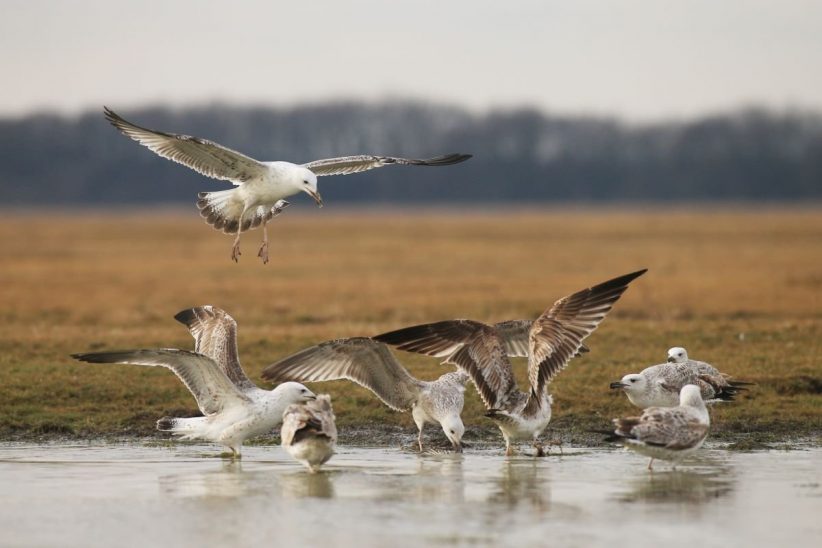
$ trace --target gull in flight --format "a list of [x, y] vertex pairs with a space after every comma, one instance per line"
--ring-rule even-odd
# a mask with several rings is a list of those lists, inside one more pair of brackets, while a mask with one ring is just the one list
[[679, 405], [675, 407], [650, 407], [644, 410], [640, 417], [617, 418], [613, 420], [616, 430], [605, 440], [618, 442], [631, 449], [650, 458], [648, 469], [653, 470], [653, 462], [656, 458], [678, 462], [696, 451], [703, 443], [708, 433], [710, 425], [710, 417], [699, 387], [691, 383], [682, 387], [679, 396]]
[[594, 331], [626, 289], [630, 282], [644, 273], [644, 269], [580, 291], [560, 299], [531, 324], [527, 340], [529, 390], [525, 393], [517, 389], [506, 343], [498, 328], [476, 321], [463, 319], [413, 326], [379, 335], [373, 338], [395, 346], [399, 349], [447, 359], [443, 362], [455, 365], [469, 374], [488, 411], [485, 415], [497, 423], [506, 442], [506, 456], [514, 453], [512, 442], [520, 440], [531, 440], [539, 457], [545, 454], [539, 437], [550, 421], [552, 398], [547, 392], [547, 386], [553, 379], [583, 347], [582, 341]]
[[[128, 364], [165, 367], [172, 370], [193, 395], [203, 416], [188, 418], [164, 417], [157, 421], [157, 430], [170, 432], [184, 439], [204, 439], [228, 447], [234, 457], [240, 458], [242, 443], [248, 438], [268, 433], [282, 422], [285, 409], [292, 404], [313, 400], [316, 396], [304, 386], [295, 382], [284, 383], [269, 391], [257, 388], [246, 376], [236, 358], [236, 323], [221, 310], [210, 307], [199, 307], [178, 313], [177, 320], [189, 319], [195, 327], [189, 326], [195, 336], [196, 346], [203, 353], [176, 349], [146, 349], [72, 354], [73, 358], [83, 362]], [[214, 312], [224, 320], [211, 321], [212, 328], [201, 328], [197, 314]]]
[[288, 205], [284, 198], [305, 191], [322, 207], [322, 200], [317, 188], [317, 176], [346, 175], [392, 165], [445, 166], [460, 163], [472, 157], [467, 154], [449, 154], [427, 159], [415, 159], [370, 155], [360, 155], [317, 160], [304, 164], [298, 164], [282, 161], [259, 161], [211, 141], [192, 136], [161, 132], [141, 127], [126, 120], [105, 106], [104, 115], [108, 121], [125, 135], [162, 157], [184, 165], [207, 177], [230, 182], [238, 188], [221, 191], [199, 193], [197, 206], [207, 223], [227, 234], [235, 234], [231, 257], [236, 263], [240, 254], [239, 242], [241, 233], [262, 225], [263, 239], [258, 255], [264, 263], [268, 263], [268, 246], [267, 223]]
[[328, 461], [334, 453], [337, 439], [337, 432], [335, 424], [335, 418], [331, 404], [330, 396], [324, 394], [318, 396], [315, 400], [300, 404], [292, 404], [285, 410], [281, 430], [281, 444], [294, 459], [306, 466], [311, 473], [317, 472], [322, 464]]
[[266, 367], [262, 375], [264, 379], [272, 381], [285, 381], [315, 382], [347, 379], [370, 390], [386, 405], [396, 411], [411, 411], [419, 432], [418, 437], [419, 449], [423, 450], [422, 435], [425, 424], [429, 422], [439, 423], [455, 451], [462, 452], [461, 440], [464, 433], [464, 426], [460, 416], [464, 403], [464, 391], [468, 376], [460, 371], [446, 373], [436, 380], [429, 382], [416, 379], [397, 361], [386, 346], [369, 338], [361, 337], [327, 341], [303, 350]]
[[740, 391], [744, 391], [749, 382], [730, 380], [728, 375], [722, 373], [708, 363], [688, 359], [686, 349], [679, 347], [669, 348], [667, 363], [650, 366], [638, 373], [625, 375], [621, 380], [610, 384], [611, 389], [622, 389], [631, 403], [640, 408], [657, 407], [673, 407], [679, 405], [681, 388], [688, 384], [695, 385], [700, 388], [702, 399], [708, 403], [723, 401], [733, 401]]

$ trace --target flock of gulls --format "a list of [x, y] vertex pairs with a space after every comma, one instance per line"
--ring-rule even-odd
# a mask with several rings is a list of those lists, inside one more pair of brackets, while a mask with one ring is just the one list
[[[467, 383], [471, 381], [486, 408], [486, 416], [497, 425], [505, 442], [505, 455], [514, 455], [516, 443], [531, 443], [537, 457], [546, 454], [540, 437], [551, 420], [553, 401], [548, 389], [551, 382], [576, 357], [589, 351], [583, 342], [596, 329], [632, 282], [645, 273], [645, 269], [626, 274], [560, 298], [537, 318], [509, 320], [490, 325], [476, 320], [460, 319], [410, 326], [369, 337], [343, 338], [322, 342], [264, 367], [262, 378], [276, 385], [272, 390], [261, 389], [245, 373], [239, 360], [236, 320], [214, 305], [181, 310], [174, 318], [188, 328], [195, 341], [194, 351], [160, 348], [72, 354], [82, 362], [166, 367], [171, 370], [194, 396], [202, 417], [162, 417], [156, 428], [184, 439], [208, 440], [229, 449], [224, 455], [240, 459], [243, 442], [252, 437], [269, 434], [279, 427], [281, 444], [292, 457], [314, 472], [333, 456], [338, 438], [330, 396], [316, 394], [303, 384], [344, 379], [366, 388], [394, 411], [410, 411], [418, 430], [419, 451], [423, 451], [423, 428], [428, 423], [438, 424], [455, 452], [462, 452], [465, 427], [461, 417]], [[316, 177], [355, 173], [389, 165], [445, 166], [466, 161], [470, 154], [450, 154], [424, 160], [364, 155], [319, 160], [300, 165], [287, 162], [261, 162], [208, 140], [147, 129], [133, 124], [105, 107], [105, 117], [124, 134], [163, 157], [182, 164], [206, 176], [231, 182], [238, 188], [199, 194], [198, 208], [211, 226], [235, 236], [231, 258], [238, 261], [240, 233], [262, 226], [263, 240], [257, 256], [268, 262], [267, 224], [289, 204], [283, 198], [305, 191], [322, 207]], [[670, 348], [666, 362], [620, 378], [609, 387], [624, 391], [630, 403], [644, 410], [640, 416], [616, 418], [607, 438], [650, 458], [649, 470], [655, 458], [677, 462], [699, 449], [709, 432], [710, 418], [706, 404], [733, 400], [750, 383], [735, 381], [707, 363], [690, 359], [683, 347]], [[432, 382], [415, 378], [392, 354], [390, 348], [434, 357], [453, 369]], [[527, 358], [528, 385], [520, 389], [515, 380], [511, 357]]]

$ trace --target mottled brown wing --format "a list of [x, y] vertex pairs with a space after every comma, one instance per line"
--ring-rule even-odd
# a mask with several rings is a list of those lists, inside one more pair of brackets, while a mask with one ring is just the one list
[[[529, 336], [531, 328], [533, 324], [533, 320], [508, 320], [492, 325], [496, 329], [505, 347], [508, 357], [529, 357]], [[575, 357], [591, 350], [583, 344], [579, 349]]]
[[504, 407], [511, 393], [516, 391], [516, 385], [505, 348], [495, 328], [477, 321], [460, 319], [413, 326], [379, 335], [373, 339], [395, 345], [400, 349], [446, 359], [446, 363], [457, 365], [469, 374], [487, 408], [494, 409]]
[[562, 370], [567, 366], [570, 359], [579, 353], [582, 346], [582, 341], [594, 331], [626, 289], [630, 282], [646, 272], [646, 268], [636, 272], [621, 276], [562, 298], [534, 322], [529, 335], [529, 379], [532, 389], [532, 394], [540, 395], [547, 384]]
[[210, 357], [218, 364], [229, 379], [242, 390], [256, 389], [257, 387], [247, 376], [241, 366], [238, 353], [237, 340], [237, 323], [230, 315], [220, 308], [207, 305], [179, 311], [174, 317], [178, 321], [187, 326], [195, 341], [195, 352]]
[[108, 121], [125, 135], [162, 157], [186, 166], [207, 177], [229, 181], [236, 185], [240, 185], [252, 178], [264, 175], [268, 168], [260, 162], [243, 154], [208, 140], [186, 135], [167, 133], [140, 127], [126, 120], [105, 106], [104, 115]]
[[344, 175], [362, 172], [381, 167], [392, 165], [444, 166], [451, 165], [464, 162], [473, 156], [466, 154], [449, 154], [427, 159], [412, 159], [371, 155], [359, 155], [317, 160], [302, 165], [309, 169], [318, 176], [339, 175]]
[[377, 335], [373, 339], [395, 346], [402, 350], [442, 358], [450, 356], [473, 339], [480, 332], [490, 327], [480, 322], [464, 319], [457, 319], [425, 324], [416, 325]]
[[292, 404], [285, 411], [283, 415], [283, 423], [281, 429], [281, 444], [287, 446], [308, 437], [323, 436], [336, 443], [337, 438], [337, 432], [329, 395], [319, 395], [316, 400], [300, 404]]
[[386, 346], [369, 338], [352, 338], [327, 341], [315, 346], [305, 349], [266, 367], [262, 375], [264, 379], [274, 382], [292, 381], [305, 382], [317, 382], [344, 379], [354, 382], [372, 391], [380, 400], [393, 409], [402, 411], [409, 410], [416, 399], [422, 386], [394, 357]]
[[631, 435], [646, 444], [666, 447], [670, 449], [685, 449], [694, 445], [707, 435], [709, 426], [700, 422], [697, 418], [683, 408], [647, 408], [643, 413], [638, 424], [631, 429]]
[[71, 357], [80, 361], [92, 363], [107, 363], [130, 364], [148, 366], [159, 366], [171, 369], [190, 391], [195, 398], [201, 412], [205, 415], [210, 415], [221, 411], [228, 406], [248, 404], [250, 400], [229, 380], [218, 365], [210, 358], [201, 354], [177, 349], [142, 349], [76, 354]]

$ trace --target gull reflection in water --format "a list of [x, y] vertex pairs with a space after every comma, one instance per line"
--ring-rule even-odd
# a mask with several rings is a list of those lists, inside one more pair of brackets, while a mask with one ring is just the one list
[[629, 490], [618, 497], [622, 502], [684, 503], [692, 505], [698, 505], [728, 496], [734, 490], [736, 481], [733, 467], [725, 462], [704, 456], [696, 465], [680, 466], [661, 471], [644, 472], [632, 478], [629, 483]]
[[184, 498], [198, 498], [215, 497], [232, 498], [247, 497], [251, 495], [268, 495], [279, 492], [285, 498], [293, 498], [314, 497], [327, 498], [335, 496], [329, 473], [325, 472], [314, 474], [305, 473], [301, 470], [295, 473], [279, 473], [269, 470], [256, 470], [252, 472], [245, 472], [241, 461], [224, 461], [219, 468], [206, 471], [181, 473], [164, 475], [159, 478], [160, 490], [163, 495]]
[[539, 459], [530, 458], [508, 459], [502, 462], [499, 477], [495, 478], [495, 485], [487, 501], [510, 508], [519, 508], [530, 509], [538, 513], [547, 512], [550, 508], [550, 495], [549, 468], [540, 465]]

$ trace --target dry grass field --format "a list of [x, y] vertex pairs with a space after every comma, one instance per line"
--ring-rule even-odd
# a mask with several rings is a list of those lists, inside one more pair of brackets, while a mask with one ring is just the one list
[[[158, 416], [196, 413], [194, 400], [168, 370], [74, 363], [67, 355], [80, 351], [157, 346], [191, 348], [193, 340], [171, 316], [183, 308], [206, 303], [223, 307], [238, 320], [240, 352], [245, 368], [255, 380], [266, 364], [304, 347], [329, 338], [374, 334], [414, 323], [464, 317], [487, 321], [535, 317], [564, 294], [643, 267], [650, 271], [635, 282], [588, 343], [592, 352], [572, 362], [550, 387], [556, 401], [550, 435], [574, 442], [587, 428], [606, 428], [611, 417], [633, 411], [624, 396], [610, 392], [608, 382], [664, 359], [668, 346], [685, 346], [694, 358], [710, 361], [735, 377], [758, 383], [739, 402], [714, 408], [715, 435], [775, 442], [822, 434], [822, 366], [819, 352], [822, 282], [822, 211], [809, 209], [670, 211], [663, 207], [626, 210], [508, 210], [472, 213], [393, 211], [312, 212], [300, 203], [270, 226], [272, 262], [263, 267], [256, 255], [260, 232], [245, 233], [240, 264], [229, 261], [231, 238], [206, 227], [193, 210], [110, 213], [6, 213], [0, 221], [0, 437], [5, 437], [149, 435]], [[312, 387], [332, 394], [340, 426], [398, 425], [413, 433], [411, 415], [390, 412], [365, 390], [340, 381]], [[399, 357], [420, 378], [432, 378], [447, 370], [432, 359], [402, 353]], [[465, 416], [470, 431], [488, 431], [481, 404], [471, 386]], [[519, 377], [525, 379], [525, 362], [517, 362]]]

